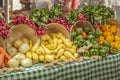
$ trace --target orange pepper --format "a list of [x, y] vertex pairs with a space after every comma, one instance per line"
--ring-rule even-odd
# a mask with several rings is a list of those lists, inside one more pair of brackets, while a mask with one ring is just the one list
[[115, 25], [111, 25], [110, 28], [110, 32], [114, 33], [118, 30], [117, 29]]
[[110, 25], [104, 25], [103, 27], [102, 25], [102, 30], [103, 32], [108, 31], [109, 31]]
[[114, 38], [114, 36], [107, 36], [106, 39], [107, 41], [112, 42], [113, 42]]

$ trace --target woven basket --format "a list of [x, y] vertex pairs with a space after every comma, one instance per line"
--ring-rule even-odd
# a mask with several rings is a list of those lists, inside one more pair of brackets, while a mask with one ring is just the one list
[[8, 39], [9, 42], [12, 43], [16, 40], [19, 39], [23, 38], [23, 37], [28, 39], [31, 40], [32, 40], [33, 44], [35, 43], [38, 38], [37, 35], [36, 35], [34, 30], [27, 25], [23, 24], [19, 24], [14, 26], [10, 29], [10, 37]]
[[[91, 23], [90, 24], [87, 20], [84, 24], [81, 20], [77, 22], [75, 27], [74, 25], [71, 29], [70, 35], [71, 33], [71, 32], [76, 30], [76, 29], [81, 27], [82, 28], [86, 27], [90, 27], [94, 33], [95, 30]], [[72, 40], [73, 40], [72, 36], [71, 39]]]
[[120, 36], [120, 22], [117, 20], [113, 18], [109, 18], [108, 21], [111, 25], [115, 25], [117, 29], [116, 33], [114, 34]]
[[56, 33], [63, 33], [61, 34], [65, 35], [66, 38], [71, 39], [70, 36], [70, 35], [63, 25], [62, 25], [58, 23], [51, 23], [46, 26], [48, 28], [47, 33], [47, 34]]

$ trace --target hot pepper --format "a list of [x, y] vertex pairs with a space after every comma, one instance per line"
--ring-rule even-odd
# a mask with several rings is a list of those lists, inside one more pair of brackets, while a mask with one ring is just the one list
[[90, 50], [91, 56], [96, 55], [98, 55], [99, 54], [97, 49], [92, 49]]

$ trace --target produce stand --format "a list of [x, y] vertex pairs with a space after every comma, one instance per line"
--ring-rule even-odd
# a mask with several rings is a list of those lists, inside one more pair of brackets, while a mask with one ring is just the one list
[[[54, 5], [49, 9], [45, 8], [39, 9], [33, 9], [29, 14], [29, 16], [20, 15], [16, 16], [9, 22], [8, 19], [6, 21], [0, 19], [0, 80], [68, 80], [120, 80], [120, 32], [120, 25], [119, 21], [115, 17], [115, 13], [113, 9], [100, 4], [92, 6], [93, 5], [87, 5], [80, 11], [77, 9], [70, 10], [65, 15], [63, 6], [59, 5]], [[7, 17], [8, 18], [8, 14]]]
[[77, 62], [68, 64], [63, 66], [57, 66], [50, 68], [45, 68], [44, 69], [43, 64], [37, 64], [30, 68], [25, 68], [27, 69], [23, 72], [9, 73], [11, 74], [0, 75], [0, 80], [34, 80], [32, 79], [37, 80], [68, 80], [66, 79], [71, 80], [89, 80], [87, 79], [92, 80], [119, 80], [120, 78], [119, 73], [120, 75], [120, 61], [119, 63], [120, 59], [120, 52], [119, 54], [113, 55], [111, 55], [107, 57], [100, 60], [94, 60], [86, 61], [78, 63]]

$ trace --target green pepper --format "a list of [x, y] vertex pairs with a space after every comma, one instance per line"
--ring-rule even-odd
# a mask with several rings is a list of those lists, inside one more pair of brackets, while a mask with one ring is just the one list
[[83, 31], [82, 28], [77, 28], [76, 31], [77, 35], [81, 35]]
[[110, 48], [105, 46], [101, 46], [101, 48], [106, 50], [106, 54], [110, 54], [109, 53]]
[[106, 57], [107, 55], [107, 51], [106, 50], [101, 48], [100, 50], [99, 48], [99, 55], [103, 57]]
[[111, 46], [110, 42], [105, 40], [104, 42], [103, 40], [103, 46], [110, 47], [111, 47]]
[[78, 35], [80, 36], [75, 37], [75, 41], [76, 39], [77, 41], [81, 39], [83, 39], [82, 35]]
[[88, 35], [87, 38], [89, 40], [96, 38], [93, 36], [95, 35]]
[[98, 55], [99, 54], [97, 49], [92, 49], [90, 50], [91, 56], [96, 55]]
[[85, 56], [90, 56], [90, 52], [87, 50], [85, 50], [83, 54]]
[[82, 44], [87, 46], [91, 44], [92, 43], [88, 40], [87, 40]]
[[101, 34], [99, 30], [97, 29], [95, 32], [95, 37], [98, 38], [99, 38], [99, 37]]
[[72, 38], [74, 39], [77, 35], [77, 34], [74, 30], [71, 34]]
[[110, 53], [112, 54], [116, 54], [118, 52], [117, 48], [116, 48], [113, 46], [111, 46], [110, 49]]
[[93, 44], [92, 47], [94, 49], [99, 49], [100, 47], [101, 46], [97, 43], [95, 44]]
[[84, 30], [87, 34], [92, 31], [90, 27], [88, 27], [88, 26], [84, 28]]

